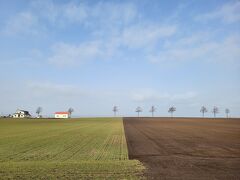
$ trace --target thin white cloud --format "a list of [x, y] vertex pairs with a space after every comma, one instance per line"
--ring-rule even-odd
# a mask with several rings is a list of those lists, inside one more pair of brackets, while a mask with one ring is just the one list
[[240, 1], [235, 1], [233, 2], [227, 3], [223, 5], [217, 9], [212, 12], [211, 12], [204, 14], [198, 15], [196, 18], [196, 20], [205, 21], [210, 20], [214, 20], [218, 19], [225, 23], [232, 23], [239, 22], [240, 20]]
[[89, 7], [89, 9], [91, 9], [89, 13], [91, 18], [95, 20], [97, 21], [95, 22], [108, 26], [108, 24], [120, 25], [124, 25], [132, 22], [138, 18], [139, 14], [139, 13], [135, 5], [131, 3], [119, 3], [105, 2], [102, 2], [98, 3]]
[[73, 23], [83, 23], [89, 15], [89, 7], [82, 3], [77, 4], [77, 3], [70, 2], [66, 3], [55, 3], [52, 1], [33, 1], [31, 4], [31, 10], [40, 18], [50, 23], [50, 25], [61, 26], [65, 26], [66, 24]]
[[207, 43], [213, 36], [214, 38], [214, 33], [212, 32], [205, 31], [201, 32], [195, 31], [195, 32], [189, 35], [185, 36], [180, 36], [179, 38], [175, 38], [174, 41], [168, 40], [164, 43], [164, 48], [169, 49], [167, 48], [172, 48], [189, 47], [195, 47], [200, 44], [205, 43]]
[[43, 27], [39, 26], [39, 21], [37, 17], [35, 16], [30, 12], [23, 12], [21, 13], [20, 13], [16, 16], [11, 17], [7, 22], [5, 26], [2, 30], [4, 34], [12, 35], [21, 34], [30, 35], [28, 34], [34, 35], [38, 35], [43, 29]]
[[27, 85], [28, 89], [32, 92], [31, 95], [34, 96], [39, 97], [43, 97], [47, 98], [55, 96], [55, 98], [57, 98], [61, 97], [65, 99], [71, 97], [75, 97], [80, 95], [83, 94], [79, 89], [72, 85], [60, 84], [53, 83], [47, 82], [29, 82], [31, 83], [27, 83]]
[[107, 60], [111, 58], [118, 59], [123, 53], [121, 48], [137, 49], [141, 49], [142, 51], [146, 51], [154, 47], [159, 40], [165, 39], [173, 35], [176, 31], [176, 27], [167, 25], [165, 26], [147, 24], [146, 26], [140, 25], [133, 26], [126, 28], [116, 36], [111, 34], [107, 37], [98, 37], [93, 41], [86, 41], [76, 45], [69, 43], [56, 43], [52, 48], [53, 52], [48, 59], [50, 63], [55, 65], [62, 66], [68, 65], [69, 66], [81, 64], [90, 61], [98, 59]]
[[101, 56], [102, 54], [102, 44], [98, 42], [89, 42], [78, 45], [75, 45], [63, 43], [58, 43], [53, 46], [53, 53], [48, 59], [48, 61], [52, 64], [60, 66], [70, 66], [83, 63]]
[[195, 61], [198, 60], [204, 61], [221, 62], [225, 63], [232, 62], [239, 62], [240, 56], [240, 37], [237, 35], [231, 35], [233, 36], [226, 37], [222, 40], [218, 40], [218, 41], [211, 39], [199, 40], [198, 36], [197, 38], [192, 38], [187, 37], [170, 43], [159, 53], [154, 55], [149, 55], [148, 60], [155, 63], [160, 62], [168, 61], [169, 62]]
[[50, 22], [54, 24], [59, 24], [80, 23], [84, 25], [91, 26], [100, 24], [104, 25], [111, 24], [122, 24], [129, 23], [137, 17], [137, 9], [133, 4], [129, 3], [121, 3], [103, 2], [99, 2], [92, 4], [85, 2], [73, 2], [73, 1], [65, 3], [55, 3], [52, 1], [35, 1], [32, 3], [32, 7], [38, 15], [44, 18]]
[[131, 26], [124, 29], [121, 39], [123, 44], [127, 46], [128, 47], [133, 48], [146, 47], [155, 45], [159, 40], [160, 39], [169, 37], [173, 35], [176, 31], [176, 26], [171, 25], [173, 26], [168, 25], [164, 26], [159, 25], [147, 24], [136, 24], [138, 25]]
[[99, 2], [92, 4], [85, 2], [78, 2], [72, 1], [64, 3], [55, 3], [52, 1], [42, 1], [34, 1], [30, 3], [31, 5], [21, 12], [14, 15], [10, 18], [6, 20], [6, 25], [2, 29], [2, 31], [11, 34], [31, 34], [35, 35], [42, 31], [46, 30], [47, 28], [60, 27], [69, 27], [69, 25], [81, 25], [86, 28], [97, 28], [101, 27], [110, 28], [113, 26], [117, 26], [129, 24], [135, 20], [139, 17], [139, 13], [137, 9], [134, 4], [130, 3], [121, 3], [103, 2]]
[[182, 93], [171, 93], [173, 94], [166, 92], [164, 93], [162, 92], [150, 89], [146, 89], [142, 90], [138, 91], [140, 92], [136, 92], [132, 94], [132, 100], [136, 101], [137, 102], [148, 102], [165, 101], [173, 101], [186, 100], [184, 101], [189, 100], [194, 98], [198, 95], [196, 94], [198, 93], [190, 91]]
[[88, 13], [88, 9], [85, 5], [81, 4], [82, 5], [78, 5], [71, 3], [69, 4], [67, 4], [63, 10], [62, 14], [66, 17], [66, 19], [70, 21], [71, 22], [83, 22], [87, 17], [88, 19], [89, 14]]
[[84, 2], [78, 3], [74, 2], [60, 3], [55, 3], [52, 1], [33, 1], [28, 12], [24, 11], [14, 16], [5, 28], [7, 32], [12, 32], [16, 34], [37, 34], [46, 28], [51, 29], [47, 26], [59, 26], [64, 27], [72, 24], [73, 23], [82, 25], [89, 30], [90, 35], [95, 36], [80, 43], [63, 43], [55, 42], [52, 46], [52, 52], [47, 59], [47, 61], [54, 65], [60, 66], [81, 64], [90, 60], [99, 59], [109, 59], [114, 56], [114, 60], [123, 55], [122, 48], [139, 49], [143, 50], [150, 49], [156, 45], [161, 40], [170, 37], [176, 33], [176, 25], [166, 25], [154, 24], [145, 20], [140, 23], [137, 21], [141, 14], [135, 4], [129, 3], [97, 2], [99, 3], [91, 4]]

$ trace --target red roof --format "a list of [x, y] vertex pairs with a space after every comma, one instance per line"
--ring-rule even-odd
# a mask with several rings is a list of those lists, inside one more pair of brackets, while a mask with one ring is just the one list
[[69, 112], [55, 112], [55, 114], [69, 114]]

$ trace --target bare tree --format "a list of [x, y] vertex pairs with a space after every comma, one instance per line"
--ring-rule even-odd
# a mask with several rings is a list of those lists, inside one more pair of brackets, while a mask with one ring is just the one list
[[74, 111], [74, 109], [73, 108], [69, 108], [68, 111], [68, 112], [70, 116], [71, 118], [71, 116]]
[[173, 117], [173, 114], [176, 110], [177, 109], [173, 106], [169, 108], [168, 112], [171, 113], [171, 117]]
[[212, 112], [214, 115], [215, 118], [216, 116], [216, 114], [220, 112], [219, 111], [218, 107], [214, 106]]
[[154, 113], [156, 110], [155, 106], [151, 106], [150, 112], [152, 113], [152, 117], [154, 117]]
[[204, 117], [204, 115], [207, 111], [207, 108], [204, 106], [202, 106], [200, 110], [201, 114], [202, 112], [202, 117]]
[[227, 107], [225, 110], [226, 116], [228, 119], [230, 111]]
[[38, 107], [36, 111], [37, 117], [40, 117], [40, 113], [42, 112], [42, 107]]
[[136, 110], [137, 114], [138, 112], [138, 116], [139, 118], [139, 113], [143, 111], [141, 107], [137, 107]]
[[114, 116], [116, 116], [116, 114], [118, 111], [118, 107], [116, 106], [113, 107]]

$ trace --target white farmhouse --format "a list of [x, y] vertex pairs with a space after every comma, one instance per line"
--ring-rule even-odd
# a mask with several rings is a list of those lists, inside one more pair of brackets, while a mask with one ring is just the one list
[[55, 118], [69, 118], [69, 112], [55, 112]]
[[11, 116], [14, 118], [27, 118], [31, 117], [30, 113], [28, 111], [22, 110], [18, 110]]

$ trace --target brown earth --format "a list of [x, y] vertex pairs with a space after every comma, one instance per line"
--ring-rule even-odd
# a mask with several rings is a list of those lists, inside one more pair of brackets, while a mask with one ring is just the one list
[[233, 119], [187, 118], [124, 118], [124, 125], [130, 160], [131, 159], [139, 159], [147, 168], [145, 175], [146, 175], [147, 179], [191, 179], [240, 179], [240, 119]]

